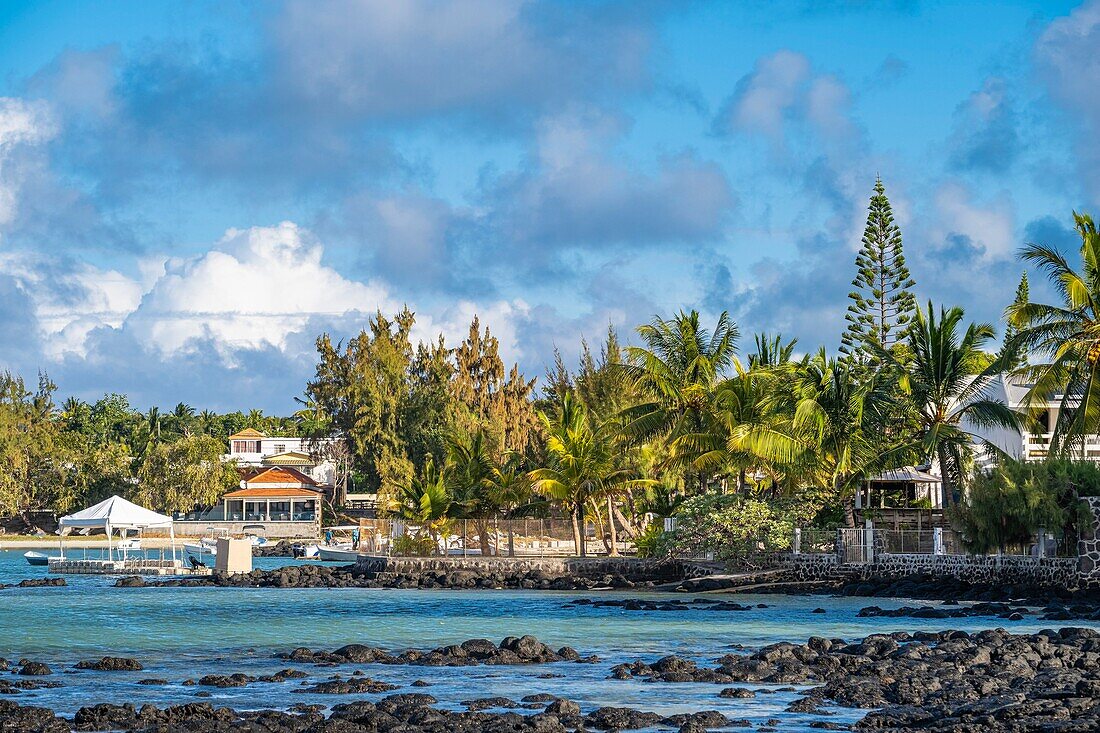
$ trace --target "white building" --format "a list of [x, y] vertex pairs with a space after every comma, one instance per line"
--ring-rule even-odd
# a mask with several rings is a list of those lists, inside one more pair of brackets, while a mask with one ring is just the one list
[[306, 474], [321, 487], [335, 487], [338, 477], [337, 465], [332, 456], [332, 450], [340, 440], [336, 438], [313, 439], [294, 437], [269, 437], [254, 429], [248, 428], [229, 437], [229, 453], [223, 456], [223, 460], [234, 461], [241, 467], [291, 467]]
[[[996, 428], [968, 426], [969, 430], [1016, 459], [1025, 460], [1043, 460], [1048, 456], [1064, 394], [1049, 395], [1041, 404], [1033, 406], [1038, 408], [1036, 432], [1022, 431], [1005, 428]], [[1033, 385], [1017, 377], [1002, 375], [991, 382], [984, 393], [987, 398], [1001, 401], [1014, 411], [1026, 415], [1030, 407], [1026, 396]], [[1100, 435], [1087, 435], [1081, 444], [1073, 446], [1071, 457], [1080, 460], [1100, 461]]]

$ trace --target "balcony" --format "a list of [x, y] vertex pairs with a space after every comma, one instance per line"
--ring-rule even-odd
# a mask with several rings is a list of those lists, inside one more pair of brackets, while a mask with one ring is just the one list
[[[1027, 460], [1042, 460], [1048, 456], [1054, 433], [1044, 433], [1042, 434], [1026, 434], [1023, 439], [1024, 447], [1024, 454]], [[1085, 435], [1084, 442], [1073, 447], [1070, 457], [1080, 460], [1100, 461], [1100, 434]]]

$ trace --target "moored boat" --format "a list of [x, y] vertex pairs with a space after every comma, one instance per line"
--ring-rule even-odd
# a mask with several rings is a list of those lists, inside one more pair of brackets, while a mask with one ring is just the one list
[[28, 551], [23, 555], [28, 564], [35, 566], [48, 566], [50, 557], [44, 553], [33, 551]]
[[325, 545], [318, 546], [318, 558], [323, 561], [355, 562], [361, 553], [348, 545], [325, 546]]

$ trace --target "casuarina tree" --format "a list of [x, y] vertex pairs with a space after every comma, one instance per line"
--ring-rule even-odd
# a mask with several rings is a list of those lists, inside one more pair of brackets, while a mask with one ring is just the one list
[[857, 274], [852, 284], [855, 289], [849, 295], [851, 302], [845, 317], [847, 324], [839, 351], [861, 362], [873, 361], [878, 348], [890, 349], [901, 338], [916, 309], [915, 299], [911, 289], [914, 285], [903, 256], [901, 231], [894, 219], [891, 206], [881, 179], [876, 179], [874, 192], [870, 199], [867, 221], [860, 250], [856, 258]]

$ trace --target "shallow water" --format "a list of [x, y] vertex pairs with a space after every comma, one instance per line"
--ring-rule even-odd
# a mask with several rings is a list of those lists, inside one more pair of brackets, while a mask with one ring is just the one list
[[[19, 694], [19, 700], [70, 712], [82, 705], [100, 701], [169, 704], [191, 701], [201, 688], [214, 694], [209, 701], [242, 709], [283, 708], [298, 702], [334, 704], [381, 695], [333, 696], [298, 694], [299, 680], [224, 690], [183, 686], [182, 681], [213, 673], [269, 674], [291, 665], [310, 673], [312, 682], [361, 669], [371, 677], [404, 686], [419, 678], [428, 681], [441, 706], [459, 709], [462, 700], [499, 695], [516, 699], [535, 692], [548, 692], [577, 701], [585, 711], [603, 705], [629, 706], [665, 714], [712, 709], [759, 724], [771, 717], [782, 719], [784, 730], [807, 730], [815, 716], [782, 712], [797, 693], [777, 693], [743, 701], [717, 698], [721, 685], [648, 683], [605, 679], [612, 664], [678, 653], [705, 662], [728, 652], [733, 644], [755, 647], [779, 641], [804, 641], [810, 636], [855, 638], [883, 631], [955, 628], [970, 630], [1004, 626], [1015, 632], [1036, 631], [1051, 625], [1037, 620], [857, 618], [858, 610], [867, 605], [894, 607], [907, 604], [896, 600], [813, 596], [738, 595], [737, 602], [768, 606], [738, 613], [698, 610], [638, 612], [618, 608], [562, 607], [566, 601], [593, 593], [514, 591], [425, 591], [344, 589], [113, 588], [114, 578], [102, 576], [66, 576], [69, 587], [0, 590], [0, 657], [45, 660], [65, 687]], [[366, 665], [325, 668], [289, 664], [272, 656], [299, 646], [328, 650], [353, 642], [394, 649], [430, 648], [480, 637], [494, 639], [530, 633], [554, 647], [570, 644], [584, 654], [598, 654], [602, 663], [506, 667], [436, 668]], [[135, 673], [74, 672], [75, 662], [108, 654], [136, 657], [146, 669]], [[28, 567], [19, 551], [0, 551], [0, 584], [43, 575], [45, 569]], [[284, 558], [260, 558], [255, 566], [273, 569], [293, 562]], [[168, 679], [170, 685], [150, 687], [135, 684], [148, 676]], [[836, 710], [836, 722], [859, 719], [861, 711]], [[565, 678], [539, 679], [546, 672], [564, 674]]]

